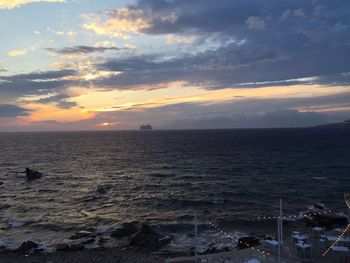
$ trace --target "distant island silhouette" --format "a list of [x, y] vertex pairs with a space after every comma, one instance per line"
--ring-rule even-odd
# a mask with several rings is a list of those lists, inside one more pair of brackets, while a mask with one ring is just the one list
[[149, 124], [145, 124], [140, 126], [140, 130], [152, 130], [153, 129], [151, 125]]
[[315, 128], [350, 128], [350, 119], [348, 120], [347, 120], [343, 122], [338, 123], [334, 123], [322, 125], [315, 126]]

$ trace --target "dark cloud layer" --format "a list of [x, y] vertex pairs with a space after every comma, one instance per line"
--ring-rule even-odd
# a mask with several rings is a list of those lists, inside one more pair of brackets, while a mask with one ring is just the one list
[[79, 45], [81, 46], [67, 47], [60, 49], [47, 48], [47, 50], [51, 51], [57, 54], [64, 55], [84, 54], [94, 53], [99, 52], [114, 51], [118, 51], [123, 50], [126, 48], [110, 47], [101, 47], [87, 46]]
[[[214, 1], [186, 0], [142, 0], [129, 7], [131, 16], [127, 17], [116, 10], [108, 10], [108, 18], [139, 19], [147, 20], [150, 26], [140, 29], [144, 34], [157, 35], [175, 34], [175, 36], [184, 37], [195, 34], [199, 36], [199, 40], [191, 45], [201, 45], [205, 41], [215, 41], [219, 43], [216, 48], [190, 55], [183, 54], [171, 59], [159, 59], [160, 54], [154, 59], [147, 57], [132, 57], [124, 59], [111, 59], [99, 66], [103, 68], [125, 72], [109, 80], [104, 80], [105, 85], [128, 86], [142, 84], [154, 84], [176, 80], [181, 80], [211, 88], [220, 88], [234, 86], [248, 87], [269, 86], [270, 82], [287, 80], [311, 77], [319, 77], [321, 85], [329, 77], [341, 76], [341, 82], [334, 78], [333, 81], [348, 85], [350, 80], [339, 74], [350, 72], [350, 61], [346, 58], [350, 51], [350, 1], [335, 1], [316, 0], [310, 1], [293, 0], [273, 1], [244, 0], [234, 1], [230, 0]], [[312, 81], [303, 81], [303, 83], [315, 83]], [[286, 86], [292, 84], [285, 81]]]
[[73, 76], [77, 73], [73, 70], [58, 70], [56, 71], [51, 71], [35, 72], [24, 74], [20, 74], [8, 76], [0, 76], [0, 92], [16, 94], [21, 95], [44, 94], [51, 90], [60, 89], [69, 84], [72, 83], [71, 81], [62, 79], [63, 77]]
[[6, 104], [0, 104], [0, 118], [12, 118], [20, 116], [25, 116], [29, 114], [30, 110], [14, 105]]

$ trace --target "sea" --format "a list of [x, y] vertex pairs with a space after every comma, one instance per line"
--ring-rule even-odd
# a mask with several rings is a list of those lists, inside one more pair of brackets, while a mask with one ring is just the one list
[[[106, 231], [126, 222], [138, 221], [147, 223], [175, 236], [172, 246], [180, 249], [183, 244], [191, 245], [191, 236], [194, 216], [197, 215], [198, 223], [202, 226], [199, 236], [208, 243], [221, 235], [207, 225], [209, 219], [226, 231], [236, 235], [253, 231], [263, 233], [267, 224], [259, 220], [259, 216], [276, 216], [279, 212], [279, 203], [282, 198], [284, 215], [294, 215], [306, 210], [308, 206], [319, 202], [336, 212], [347, 211], [342, 195], [350, 191], [350, 129], [293, 128], [289, 129], [264, 129], [149, 131], [50, 132], [0, 133], [0, 244], [19, 244], [24, 240], [33, 240], [48, 244], [60, 242], [81, 229], [94, 228], [101, 232]], [[44, 176], [39, 180], [27, 181], [24, 172], [26, 167], [42, 172]], [[270, 225], [274, 227], [274, 220]]]

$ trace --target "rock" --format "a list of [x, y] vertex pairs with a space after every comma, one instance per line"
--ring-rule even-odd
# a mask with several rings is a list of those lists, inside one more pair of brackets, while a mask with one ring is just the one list
[[98, 245], [100, 245], [100, 246], [104, 244], [108, 241], [108, 239], [103, 237], [100, 237], [98, 241]]
[[93, 238], [88, 238], [88, 239], [80, 243], [84, 245], [90, 244], [95, 242], [95, 239]]
[[67, 244], [57, 244], [56, 247], [56, 251], [67, 251], [68, 248], [69, 250], [69, 245]]
[[321, 203], [316, 203], [312, 205], [314, 206], [314, 207], [320, 210], [325, 210], [325, 205]]
[[70, 244], [72, 245], [64, 244], [58, 244], [56, 247], [56, 251], [60, 251], [64, 252], [71, 251], [76, 251], [81, 250], [85, 248], [84, 245], [78, 244]]
[[0, 210], [6, 209], [12, 207], [8, 204], [0, 204]]
[[0, 182], [0, 186], [4, 184], [1, 180]]
[[40, 179], [42, 177], [42, 173], [41, 173], [37, 171], [32, 170], [28, 168], [27, 167], [25, 171], [27, 180], [31, 181], [32, 180]]
[[17, 252], [24, 253], [29, 253], [30, 251], [35, 249], [38, 248], [38, 244], [32, 241], [26, 241], [21, 244], [21, 245], [17, 250]]
[[159, 238], [159, 241], [162, 247], [163, 246], [167, 245], [172, 241], [173, 237], [173, 236], [167, 236]]
[[133, 234], [137, 232], [138, 230], [137, 225], [138, 227], [138, 222], [126, 222], [128, 223], [123, 223], [121, 228], [118, 228], [114, 230], [111, 234], [111, 237], [116, 238], [121, 238], [132, 235]]
[[251, 237], [247, 237], [239, 238], [237, 244], [238, 249], [242, 249], [250, 247], [254, 247], [260, 245], [260, 243], [259, 239], [253, 236], [249, 236]]
[[83, 238], [88, 237], [93, 234], [91, 233], [93, 232], [83, 230], [81, 231], [80, 231], [71, 236], [69, 239], [73, 240]]
[[324, 227], [328, 229], [330, 229], [334, 227], [335, 226], [344, 226], [348, 224], [348, 219], [344, 216], [320, 214], [321, 215], [314, 215], [309, 217], [305, 217], [303, 220], [305, 225], [309, 227]]
[[98, 186], [97, 188], [97, 192], [100, 194], [104, 194], [108, 191], [102, 186]]
[[160, 236], [147, 225], [143, 224], [140, 229], [139, 231], [132, 235], [131, 240], [129, 244], [130, 246], [134, 246], [146, 249], [151, 251], [155, 251], [161, 248], [161, 244], [159, 240]]

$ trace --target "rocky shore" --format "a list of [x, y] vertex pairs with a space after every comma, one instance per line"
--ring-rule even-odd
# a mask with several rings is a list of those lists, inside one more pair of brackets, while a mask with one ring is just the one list
[[[70, 236], [68, 241], [58, 244], [48, 246], [35, 241], [25, 241], [17, 247], [6, 246], [0, 243], [0, 262], [24, 262], [28, 263], [41, 262], [73, 262], [115, 262], [163, 262], [162, 258], [153, 254], [159, 249], [170, 242], [172, 237], [163, 235], [147, 224], [136, 222], [128, 222], [115, 229], [105, 232], [100, 232], [96, 229], [89, 229], [81, 230]], [[120, 244], [111, 248], [112, 244]]]
[[12, 252], [0, 253], [0, 263], [16, 263], [20, 262], [31, 263], [86, 263], [88, 262], [101, 263], [153, 263], [164, 262], [164, 257], [153, 255], [149, 251], [138, 248], [126, 248], [116, 247], [114, 248], [103, 248], [89, 249], [74, 251], [57, 251], [53, 253], [40, 253], [29, 255], [17, 252]]

